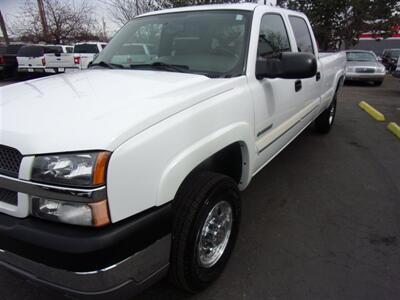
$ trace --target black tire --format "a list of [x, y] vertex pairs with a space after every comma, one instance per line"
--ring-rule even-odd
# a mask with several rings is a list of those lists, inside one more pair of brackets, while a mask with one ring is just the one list
[[333, 125], [336, 113], [337, 103], [337, 99], [336, 95], [335, 95], [329, 107], [320, 114], [315, 121], [315, 128], [317, 132], [324, 134], [328, 133], [331, 129]]
[[381, 86], [383, 83], [383, 81], [375, 81], [374, 84], [376, 86]]
[[[199, 173], [191, 175], [183, 184], [178, 192], [174, 202], [174, 208], [175, 214], [172, 235], [172, 243], [169, 276], [173, 284], [180, 288], [192, 293], [197, 292], [205, 288], [218, 278], [227, 263], [236, 241], [240, 222], [241, 209], [240, 202], [240, 195], [235, 181], [229, 177], [220, 174], [208, 172]], [[222, 236], [228, 236], [225, 240], [226, 242], [222, 254], [213, 265], [207, 266], [202, 265], [199, 247], [202, 236], [202, 230], [207, 218], [213, 209], [222, 203], [231, 205], [232, 218], [230, 235], [223, 235], [229, 230], [222, 230]], [[222, 216], [221, 211], [217, 210], [217, 217]], [[220, 239], [219, 235], [214, 238]]]

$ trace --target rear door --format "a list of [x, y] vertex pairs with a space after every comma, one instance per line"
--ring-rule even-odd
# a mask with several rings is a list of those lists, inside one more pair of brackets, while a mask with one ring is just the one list
[[311, 78], [303, 79], [299, 79], [302, 87], [298, 94], [304, 102], [302, 105], [306, 114], [309, 114], [308, 118], [312, 120], [317, 112], [320, 105], [322, 89], [322, 66], [318, 57], [318, 51], [316, 42], [312, 33], [311, 25], [309, 24], [308, 20], [301, 15], [293, 15], [289, 13], [289, 19], [295, 42], [297, 52], [310, 53], [316, 56], [318, 66], [317, 75]]

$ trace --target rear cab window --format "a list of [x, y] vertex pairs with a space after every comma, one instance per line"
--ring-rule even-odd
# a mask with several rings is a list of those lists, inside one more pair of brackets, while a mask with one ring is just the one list
[[74, 47], [74, 53], [99, 53], [99, 50], [97, 44], [79, 44]]
[[44, 55], [44, 47], [42, 46], [24, 46], [18, 51], [17, 56], [22, 57], [40, 57]]
[[289, 16], [289, 18], [293, 31], [297, 45], [298, 52], [309, 53], [315, 54], [315, 51], [309, 28], [304, 18], [297, 16]]
[[44, 52], [47, 54], [58, 54], [63, 53], [63, 50], [61, 46], [48, 46], [44, 47]]
[[25, 46], [20, 44], [15, 44], [13, 45], [9, 45], [7, 48], [7, 54], [16, 55], [21, 47]]

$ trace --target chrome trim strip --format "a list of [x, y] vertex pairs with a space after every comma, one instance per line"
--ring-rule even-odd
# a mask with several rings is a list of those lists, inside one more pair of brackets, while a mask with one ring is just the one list
[[315, 106], [307, 113], [298, 120], [291, 126], [277, 137], [272, 141], [268, 144], [258, 151], [258, 155], [259, 154], [264, 151], [274, 143], [278, 140], [289, 131], [295, 127], [297, 125], [303, 121], [320, 106]]
[[264, 151], [274, 143], [278, 140], [289, 131], [292, 129], [302, 121], [300, 120], [299, 120], [291, 126], [277, 137], [272, 141], [268, 144], [258, 151], [258, 155], [259, 154]]
[[105, 186], [97, 188], [91, 189], [81, 189], [65, 187], [47, 185], [19, 179], [3, 175], [0, 174], [0, 187], [16, 192], [28, 194], [32, 196], [42, 197], [50, 199], [79, 202], [85, 202], [85, 203], [98, 201], [106, 199], [107, 195], [107, 191]]
[[268, 131], [273, 127], [273, 123], [271, 123], [271, 124], [262, 130], [257, 134], [257, 137], [259, 137]]

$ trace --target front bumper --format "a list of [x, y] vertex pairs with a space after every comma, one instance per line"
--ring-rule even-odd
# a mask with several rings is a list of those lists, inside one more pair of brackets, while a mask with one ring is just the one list
[[346, 73], [345, 78], [346, 80], [357, 81], [383, 81], [385, 77], [386, 74], [384, 73]]
[[138, 252], [119, 263], [100, 270], [89, 272], [73, 272], [55, 268], [44, 265], [6, 251], [0, 249], [0, 265], [13, 272], [32, 282], [58, 291], [63, 294], [76, 299], [127, 299], [140, 292], [165, 276], [168, 271], [169, 252], [171, 240], [170, 235], [167, 235], [143, 250]]
[[[126, 220], [101, 228], [82, 227], [49, 222], [31, 217], [19, 218], [0, 213], [0, 265], [25, 277], [36, 282], [55, 288], [66, 294], [80, 298], [94, 296], [107, 299], [114, 295], [120, 297], [127, 292], [131, 294], [142, 290], [167, 272], [170, 250], [172, 215], [172, 208], [170, 203], [160, 207], [150, 209]], [[106, 188], [94, 190], [72, 190], [38, 184], [25, 180], [0, 175], [0, 188], [19, 192], [19, 196], [29, 194], [63, 200], [84, 202], [104, 198], [106, 194]], [[3, 209], [10, 206], [4, 205]]]

